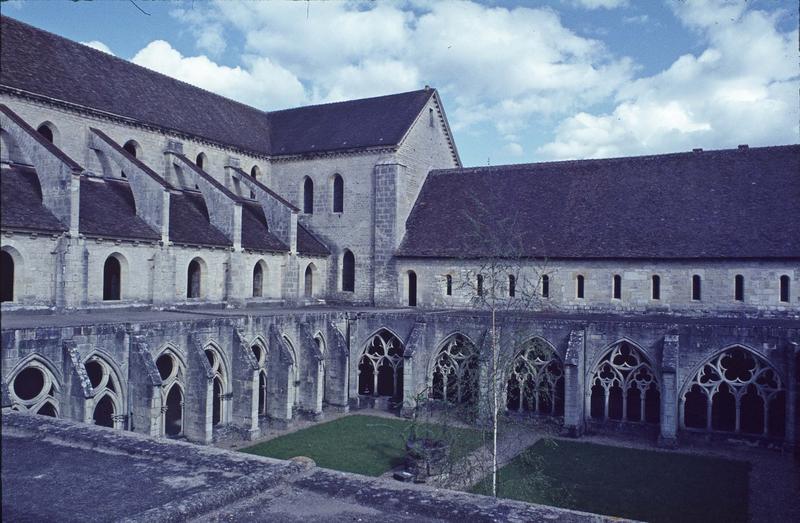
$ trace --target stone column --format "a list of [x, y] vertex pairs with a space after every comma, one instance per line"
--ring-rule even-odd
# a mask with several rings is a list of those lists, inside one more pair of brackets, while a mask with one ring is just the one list
[[193, 335], [188, 335], [187, 340], [188, 365], [186, 371], [186, 394], [184, 402], [184, 433], [188, 440], [200, 443], [209, 444], [213, 441], [213, 372], [199, 340]]
[[676, 372], [678, 366], [679, 344], [679, 336], [676, 329], [671, 329], [669, 333], [664, 337], [661, 366], [660, 415], [660, 426], [659, 445], [673, 447], [677, 445], [678, 411], [679, 400], [678, 395], [678, 387]]
[[399, 223], [398, 208], [401, 191], [399, 185], [406, 167], [395, 163], [376, 165], [374, 171], [374, 186], [373, 205], [374, 227], [373, 261], [374, 265], [373, 274], [373, 303], [377, 305], [397, 305], [399, 301], [398, 290], [398, 277], [394, 257], [394, 253], [402, 238], [402, 223]]
[[232, 337], [233, 346], [231, 350], [232, 358], [231, 381], [233, 394], [231, 423], [244, 430], [250, 440], [256, 439], [262, 433], [259, 426], [258, 407], [259, 379], [259, 366], [250, 347], [246, 342], [242, 331], [235, 328]]
[[797, 355], [800, 350], [800, 342], [796, 341], [790, 341], [786, 344], [787, 348], [786, 352], [788, 360], [786, 378], [787, 378], [786, 389], [786, 408], [785, 443], [787, 448], [794, 448], [796, 452], [800, 452], [800, 446], [798, 446], [798, 416], [800, 415], [797, 411], [797, 397], [800, 393], [797, 389], [799, 382], [798, 375], [800, 368], [797, 368]]
[[585, 330], [571, 330], [564, 362], [565, 379], [564, 418], [564, 433], [570, 437], [580, 437], [585, 429], [584, 416], [584, 391], [583, 380], [584, 372]]
[[141, 335], [129, 335], [130, 341], [128, 377], [128, 396], [130, 417], [129, 424], [130, 430], [155, 437], [161, 435], [162, 381], [147, 344]]

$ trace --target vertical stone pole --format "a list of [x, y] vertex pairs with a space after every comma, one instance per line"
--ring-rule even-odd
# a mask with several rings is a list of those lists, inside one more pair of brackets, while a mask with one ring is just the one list
[[54, 273], [53, 302], [57, 311], [62, 311], [66, 306], [66, 293], [67, 289], [66, 266], [66, 255], [70, 246], [70, 238], [66, 235], [61, 235], [57, 240], [55, 248], [52, 252], [54, 268]]
[[312, 326], [306, 322], [300, 322], [298, 330], [300, 337], [300, 353], [305, 356], [305, 368], [301, 378], [305, 383], [304, 390], [301, 390], [303, 408], [316, 420], [321, 419], [323, 415], [323, 408], [322, 403], [324, 388], [322, 367], [324, 359], [324, 354], [314, 338], [312, 332]]
[[673, 328], [665, 335], [663, 345], [661, 366], [660, 415], [660, 426], [659, 445], [673, 447], [677, 445], [678, 415], [678, 386], [676, 374], [678, 363], [680, 341], [677, 329]]
[[282, 267], [282, 287], [281, 291], [282, 297], [286, 302], [293, 303], [298, 302], [302, 300], [302, 289], [299, 285], [300, 277], [299, 261], [296, 253], [290, 253], [285, 255]]
[[374, 228], [373, 259], [373, 304], [378, 305], [395, 305], [399, 304], [398, 289], [398, 276], [393, 255], [402, 237], [402, 225], [399, 221], [398, 205], [402, 194], [400, 185], [401, 179], [405, 172], [406, 167], [395, 163], [377, 164], [374, 169], [374, 184], [373, 206]]
[[292, 418], [292, 406], [289, 399], [289, 388], [293, 386], [291, 373], [292, 357], [275, 325], [269, 325], [269, 344], [267, 358], [267, 413], [272, 423], [277, 427], [286, 427]]
[[85, 305], [88, 289], [86, 278], [88, 269], [87, 265], [88, 261], [87, 253], [83, 240], [73, 237], [68, 242], [67, 248], [64, 253], [62, 272], [63, 270], [64, 304], [65, 308], [76, 308]]
[[798, 353], [800, 353], [800, 341], [788, 341], [786, 344], [787, 370], [786, 377], [787, 381], [786, 385], [786, 408], [785, 441], [786, 447], [795, 449], [795, 452], [800, 452], [800, 446], [798, 446], [798, 424], [798, 417], [800, 415], [797, 411], [797, 397], [800, 393], [797, 389], [800, 379], [797, 377], [800, 370], [797, 366], [798, 358]]
[[564, 433], [570, 437], [580, 437], [584, 431], [585, 423], [583, 375], [584, 377], [585, 330], [571, 330], [564, 362], [565, 368], [565, 396]]
[[130, 340], [128, 376], [128, 395], [130, 419], [129, 424], [130, 430], [156, 437], [161, 435], [162, 397], [162, 381], [148, 346], [141, 335], [130, 335]]
[[404, 343], [403, 364], [403, 383], [401, 415], [406, 416], [410, 416], [413, 412], [417, 404], [416, 400], [418, 395], [425, 391], [427, 383], [427, 378], [424, 367], [420, 364], [420, 370], [415, 373], [415, 354], [419, 353], [424, 354], [424, 347], [427, 329], [426, 323], [421, 321], [416, 321], [408, 338]]
[[360, 398], [358, 393], [359, 373], [359, 365], [364, 349], [363, 344], [358, 338], [359, 329], [358, 328], [358, 318], [348, 318], [348, 322], [347, 335], [350, 359], [354, 363], [350, 366], [349, 375], [348, 403], [355, 406], [356, 408], [360, 407], [359, 402]]
[[327, 322], [327, 340], [325, 396], [329, 406], [340, 412], [349, 412], [348, 402], [349, 380], [349, 350], [343, 334], [333, 322]]
[[65, 376], [69, 376], [67, 382], [69, 386], [67, 391], [69, 410], [63, 409], [62, 416], [68, 419], [93, 424], [92, 386], [83, 364], [75, 340], [67, 339], [62, 342], [64, 354]]
[[226, 307], [232, 307], [239, 308], [244, 307], [246, 298], [252, 296], [252, 271], [253, 267], [246, 267], [243, 252], [239, 249], [232, 249], [228, 254], [228, 268], [226, 276]]
[[249, 440], [256, 439], [260, 434], [258, 411], [259, 373], [259, 365], [250, 347], [245, 341], [243, 331], [239, 328], [235, 328], [233, 334], [231, 381], [233, 394], [231, 422], [236, 426], [241, 427], [246, 433]]
[[150, 261], [151, 265], [151, 274], [152, 304], [155, 306], [162, 306], [169, 303], [174, 302], [177, 298], [184, 299], [186, 296], [176, 296], [176, 261], [174, 252], [168, 247], [168, 243], [160, 246], [154, 253]]
[[186, 372], [186, 395], [184, 409], [184, 433], [189, 440], [200, 443], [209, 444], [213, 441], [213, 373], [202, 346], [195, 335], [188, 335], [187, 340], [188, 362]]

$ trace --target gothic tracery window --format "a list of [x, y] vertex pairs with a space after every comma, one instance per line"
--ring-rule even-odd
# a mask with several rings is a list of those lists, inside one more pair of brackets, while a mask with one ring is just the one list
[[12, 405], [12, 410], [54, 417], [58, 417], [59, 404], [58, 399], [59, 386], [53, 374], [47, 366], [41, 361], [34, 359], [21, 370], [10, 380], [9, 393]]
[[213, 374], [212, 383], [212, 392], [213, 396], [212, 403], [212, 425], [217, 426], [225, 420], [225, 412], [224, 407], [225, 405], [227, 384], [225, 368], [220, 355], [218, 351], [212, 348], [206, 348], [205, 352], [208, 362]]
[[96, 355], [91, 357], [85, 362], [84, 366], [92, 387], [93, 415], [94, 424], [123, 430], [126, 417], [123, 411], [122, 391], [119, 379], [116, 373], [105, 360]]
[[591, 418], [603, 420], [615, 420], [629, 422], [659, 422], [660, 402], [659, 381], [650, 364], [641, 352], [630, 343], [621, 342], [608, 351], [596, 366], [590, 382], [591, 402]]
[[457, 404], [473, 404], [478, 398], [478, 354], [475, 346], [462, 335], [457, 334], [450, 337], [443, 345], [434, 362], [430, 398]]
[[681, 399], [682, 414], [681, 419], [682, 427], [726, 432], [745, 433], [767, 436], [783, 437], [785, 429], [785, 419], [786, 397], [785, 388], [777, 372], [763, 359], [746, 349], [737, 346], [729, 349], [712, 358], [693, 376]]
[[360, 395], [387, 396], [394, 398], [401, 398], [403, 390], [403, 357], [404, 349], [402, 344], [398, 338], [386, 330], [382, 330], [372, 337], [359, 361], [358, 391]]
[[183, 382], [185, 371], [183, 364], [171, 350], [167, 350], [156, 359], [156, 366], [162, 381], [162, 430], [165, 435], [174, 437], [183, 434], [183, 413], [184, 403]]
[[258, 377], [258, 416], [267, 416], [267, 382], [266, 359], [266, 351], [260, 343], [254, 343], [251, 347], [251, 349], [259, 367]]
[[526, 343], [513, 359], [506, 388], [507, 392], [506, 406], [509, 411], [521, 413], [526, 412], [550, 415], [563, 415], [564, 407], [564, 372], [563, 365], [558, 356], [547, 343], [537, 337]]

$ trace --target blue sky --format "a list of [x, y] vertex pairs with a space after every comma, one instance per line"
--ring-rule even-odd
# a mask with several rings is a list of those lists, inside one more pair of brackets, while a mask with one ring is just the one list
[[4, 14], [97, 48], [265, 110], [406, 91], [432, 85], [439, 89], [465, 166], [668, 152], [707, 148], [798, 143], [800, 69], [798, 65], [798, 12], [796, 0], [584, 0], [453, 2], [422, 0], [375, 2], [136, 2], [149, 16], [127, 1], [80, 1], [14, 0], [0, 4]]

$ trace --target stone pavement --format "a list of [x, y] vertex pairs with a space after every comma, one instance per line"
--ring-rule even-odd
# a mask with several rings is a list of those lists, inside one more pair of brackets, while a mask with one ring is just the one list
[[597, 515], [416, 485], [405, 484], [239, 453], [217, 448], [155, 438], [62, 420], [4, 412], [2, 419], [2, 521], [185, 521], [367, 521], [528, 521], [599, 522], [613, 519]]

